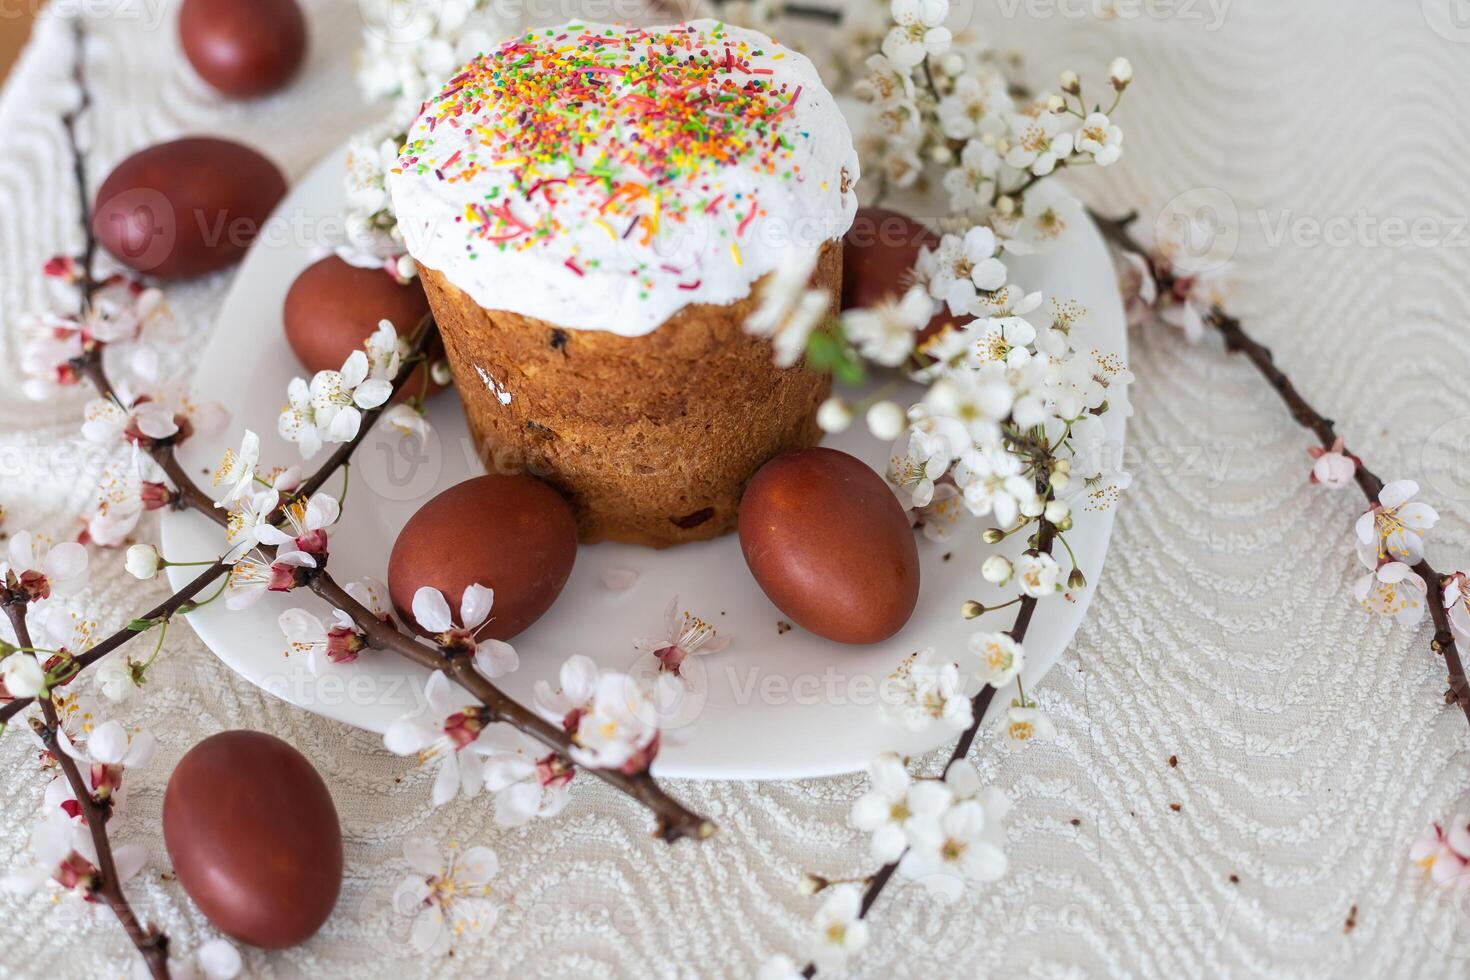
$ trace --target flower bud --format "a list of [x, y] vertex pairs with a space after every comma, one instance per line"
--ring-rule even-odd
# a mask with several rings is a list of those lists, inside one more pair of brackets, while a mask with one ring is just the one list
[[1066, 104], [1065, 99], [1058, 95], [1052, 94], [1047, 97], [1046, 104], [1049, 111], [1055, 113], [1059, 113], [1065, 110]]
[[876, 403], [870, 407], [866, 415], [867, 424], [872, 434], [878, 439], [891, 442], [901, 435], [907, 423], [906, 415], [903, 409], [893, 401], [885, 400]]
[[1070, 473], [1071, 467], [1070, 460], [1066, 459], [1055, 459], [1052, 464], [1052, 470], [1055, 472], [1066, 473]]
[[997, 199], [996, 206], [997, 211], [1004, 216], [1008, 216], [1014, 213], [1016, 208], [1016, 201], [1011, 195], [1002, 195]]
[[0, 679], [9, 695], [14, 698], [37, 697], [46, 692], [46, 676], [45, 672], [34, 656], [25, 652], [16, 652], [7, 657], [0, 664]]
[[452, 374], [450, 366], [447, 360], [440, 359], [433, 362], [430, 369], [431, 378], [435, 384], [442, 386], [446, 386], [450, 384], [452, 380]]
[[395, 273], [397, 278], [405, 282], [414, 278], [417, 274], [417, 266], [411, 255], [405, 254], [396, 259], [395, 264]]
[[1114, 60], [1110, 67], [1110, 80], [1116, 90], [1120, 92], [1126, 88], [1133, 78], [1133, 68], [1128, 58], [1120, 57]]
[[940, 60], [940, 70], [949, 77], [958, 77], [965, 69], [965, 58], [957, 52], [951, 51]]
[[978, 617], [985, 612], [985, 607], [977, 601], [971, 600], [967, 600], [962, 607], [962, 614], [965, 619], [970, 620]]
[[1067, 587], [1071, 590], [1079, 590], [1087, 585], [1085, 577], [1078, 568], [1074, 568], [1068, 578]]
[[825, 889], [830, 883], [826, 878], [810, 873], [805, 873], [802, 878], [799, 887], [799, 891], [806, 896], [811, 896]]
[[1052, 524], [1059, 524], [1070, 516], [1070, 508], [1064, 501], [1052, 500], [1047, 503], [1044, 510], [1044, 518]]
[[141, 581], [149, 581], [156, 577], [160, 567], [160, 556], [153, 546], [145, 544], [135, 544], [128, 549], [125, 556], [125, 567], [128, 573]]
[[822, 430], [829, 433], [838, 433], [847, 429], [852, 421], [852, 412], [841, 398], [828, 398], [819, 408], [817, 415], [817, 423]]
[[1020, 503], [1019, 508], [1022, 515], [1029, 518], [1039, 517], [1043, 513], [1044, 505], [1039, 497], [1032, 497]]
[[937, 143], [931, 148], [930, 153], [931, 161], [936, 164], [941, 165], [946, 165], [953, 161], [953, 153], [947, 144], [941, 143]]
[[996, 585], [1004, 585], [1009, 581], [1013, 573], [1013, 567], [1009, 559], [1001, 555], [991, 555], [982, 565], [982, 575], [986, 581]]
[[1058, 492], [1065, 491], [1070, 484], [1070, 476], [1066, 472], [1055, 471], [1048, 477], [1048, 484], [1053, 490]]
[[1066, 70], [1061, 73], [1060, 80], [1061, 87], [1063, 91], [1069, 94], [1076, 95], [1080, 93], [1080, 80], [1076, 72], [1071, 70]]
[[982, 537], [985, 544], [995, 544], [1000, 542], [1005, 536], [1003, 531], [998, 528], [988, 528], [983, 532]]

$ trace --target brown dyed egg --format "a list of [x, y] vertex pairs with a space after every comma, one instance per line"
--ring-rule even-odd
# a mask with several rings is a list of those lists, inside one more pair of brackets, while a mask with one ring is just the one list
[[570, 507], [553, 488], [528, 476], [487, 475], [462, 482], [432, 499], [413, 516], [399, 534], [389, 558], [388, 581], [391, 600], [405, 621], [416, 626], [410, 613], [415, 592], [426, 585], [443, 591], [457, 623], [463, 590], [476, 583], [495, 590], [489, 625], [479, 636], [507, 640], [534, 624], [554, 602], [568, 579], [576, 554], [576, 524]]
[[[851, 227], [844, 238], [842, 308], [870, 307], [885, 299], [898, 300], [912, 284], [910, 276], [922, 247], [934, 248], [939, 243], [939, 237], [923, 225], [904, 215], [882, 208], [860, 208]], [[936, 314], [920, 335], [920, 342], [938, 332], [946, 323], [968, 323], [974, 317], [950, 315], [947, 307]]]
[[885, 480], [857, 458], [830, 448], [819, 447], [782, 454], [763, 466], [747, 486], [739, 510], [739, 537], [745, 559], [759, 586], [784, 615], [815, 634], [841, 643], [872, 644], [892, 636], [906, 624], [916, 605], [920, 582], [918, 555], [911, 524]]
[[306, 21], [296, 0], [183, 0], [179, 15], [179, 36], [184, 53], [196, 72], [210, 85], [227, 96], [246, 99], [282, 88], [296, 73], [304, 59], [307, 41]]
[[120, 162], [97, 192], [92, 227], [101, 245], [126, 267], [162, 279], [187, 278], [223, 269], [239, 261], [286, 190], [286, 181], [274, 164], [251, 148], [229, 140], [206, 137], [191, 137], [149, 147]]
[[[382, 269], [358, 268], [333, 255], [308, 266], [294, 281], [285, 300], [283, 317], [287, 341], [303, 366], [310, 372], [340, 369], [346, 358], [377, 330], [379, 321], [387, 318], [403, 337], [410, 335], [429, 308], [422, 284], [416, 279], [403, 286]], [[400, 392], [406, 397], [423, 393], [423, 366], [412, 374]], [[443, 388], [431, 384], [426, 391], [432, 395]]]
[[314, 934], [332, 912], [339, 893], [343, 870], [342, 836], [337, 814], [325, 782], [302, 754], [279, 738], [255, 731], [227, 731], [202, 740], [181, 759], [167, 783], [162, 814], [164, 841], [179, 882], [207, 919], [227, 935], [254, 946], [276, 950], [301, 943]]

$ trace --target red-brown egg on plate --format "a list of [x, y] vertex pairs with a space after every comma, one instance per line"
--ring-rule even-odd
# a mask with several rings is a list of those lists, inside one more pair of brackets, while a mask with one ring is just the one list
[[237, 98], [248, 98], [279, 90], [291, 80], [304, 60], [307, 43], [307, 24], [297, 0], [183, 0], [179, 13], [179, 38], [186, 57], [201, 78], [222, 94]]
[[223, 269], [239, 261], [286, 190], [286, 181], [274, 164], [256, 151], [237, 142], [211, 137], [189, 137], [148, 147], [119, 162], [98, 190], [91, 227], [102, 247], [126, 267], [162, 279], [187, 278]]
[[920, 582], [918, 555], [911, 524], [886, 482], [858, 458], [830, 448], [819, 447], [782, 454], [761, 468], [747, 486], [739, 510], [739, 537], [744, 557], [759, 586], [781, 612], [797, 624], [822, 637], [848, 644], [876, 643], [893, 635], [906, 624], [916, 605]]
[[[294, 281], [285, 300], [283, 315], [286, 339], [301, 364], [310, 372], [340, 369], [347, 357], [377, 330], [380, 320], [390, 320], [402, 337], [410, 337], [429, 307], [423, 288], [418, 278], [402, 285], [381, 268], [359, 268], [331, 255], [307, 267]], [[438, 386], [423, 387], [423, 366], [418, 367], [400, 392], [406, 397], [443, 390]]]
[[434, 497], [411, 518], [399, 534], [389, 558], [388, 581], [391, 600], [406, 623], [417, 628], [411, 613], [414, 594], [422, 587], [434, 587], [444, 593], [457, 624], [463, 590], [476, 583], [495, 591], [488, 626], [478, 635], [505, 641], [529, 627], [547, 611], [561, 592], [571, 572], [577, 548], [576, 523], [569, 505], [549, 485], [527, 476], [491, 474], [467, 480]]
[[228, 936], [255, 946], [276, 950], [301, 943], [316, 932], [334, 909], [342, 880], [343, 862], [342, 838], [337, 814], [326, 784], [305, 757], [288, 743], [266, 733], [234, 730], [216, 734], [195, 745], [178, 763], [168, 781], [162, 808], [163, 838], [179, 882], [207, 919]]
[[[881, 208], [860, 208], [843, 242], [843, 270], [842, 309], [870, 307], [884, 300], [899, 300], [912, 284], [911, 275], [921, 248], [938, 246], [939, 237], [922, 224], [900, 213]], [[968, 323], [973, 316], [954, 317], [946, 307], [938, 312], [920, 334], [920, 342], [936, 333], [947, 323]]]

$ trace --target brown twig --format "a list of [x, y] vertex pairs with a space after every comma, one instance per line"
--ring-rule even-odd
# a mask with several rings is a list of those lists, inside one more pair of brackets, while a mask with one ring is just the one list
[[[89, 897], [99, 897], [105, 901], [146, 963], [154, 980], [168, 980], [168, 937], [152, 925], [142, 926], [130, 906], [122, 889], [106, 827], [111, 811], [111, 806], [98, 803], [82, 776], [75, 761], [61, 746], [59, 736], [61, 724], [54, 705], [48, 696], [40, 699], [44, 722], [33, 722], [33, 726], [66, 777], [79, 806], [90, 835], [98, 861], [98, 879], [88, 884]], [[7, 594], [3, 604], [20, 646], [30, 648], [32, 644], [26, 621], [27, 600]]]
[[[1228, 352], [1241, 354], [1253, 365], [1278, 395], [1295, 421], [1313, 433], [1324, 448], [1333, 446], [1339, 437], [1333, 421], [1314, 408], [1300, 392], [1292, 381], [1275, 363], [1272, 351], [1248, 334], [1239, 320], [1215, 305], [1203, 318], [1221, 337]], [[1411, 567], [1434, 592], [1426, 598], [1435, 632], [1430, 647], [1445, 658], [1449, 685], [1445, 701], [1458, 704], [1470, 723], [1470, 687], [1442, 599], [1444, 584], [1448, 577], [1434, 568], [1425, 558]], [[1136, 212], [1114, 219], [1092, 212], [1092, 217], [1108, 241], [1116, 247], [1146, 257], [1148, 253], [1127, 230], [1136, 218]], [[1376, 504], [1384, 484], [1359, 458], [1354, 475], [1355, 481], [1370, 505]]]

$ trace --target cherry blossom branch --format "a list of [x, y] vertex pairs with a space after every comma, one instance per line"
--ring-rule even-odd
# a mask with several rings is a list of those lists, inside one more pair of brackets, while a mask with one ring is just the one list
[[[369, 647], [395, 653], [426, 668], [443, 673], [477, 698], [488, 711], [487, 721], [506, 724], [535, 739], [563, 757], [568, 754], [573, 744], [566, 732], [519, 704], [474, 669], [470, 651], [430, 648], [394, 626], [382, 621], [339, 586], [325, 570], [311, 579], [307, 587], [325, 601], [346, 613], [363, 633]], [[712, 836], [717, 827], [706, 818], [691, 811], [663, 791], [646, 769], [630, 775], [619, 770], [587, 767], [583, 769], [641, 803], [654, 813], [657, 823], [656, 835], [669, 844], [684, 837], [701, 840]]]
[[[71, 680], [87, 668], [94, 665], [112, 652], [147, 630], [135, 628], [145, 622], [154, 625], [167, 621], [175, 613], [186, 609], [204, 589], [229, 571], [230, 565], [221, 561], [210, 565], [194, 579], [161, 603], [120, 629], [73, 658]], [[0, 727], [29, 706], [36, 698], [25, 697], [16, 699], [0, 708]], [[21, 646], [29, 646], [29, 641], [23, 641]], [[47, 698], [41, 698], [43, 706], [47, 703]]]
[[[953, 763], [966, 758], [984, 721], [986, 713], [997, 692], [995, 687], [986, 684], [971, 700], [973, 721], [959, 737], [942, 771], [946, 771]], [[858, 914], [859, 919], [865, 918], [899, 867], [903, 854], [886, 864], [869, 878], [861, 897]], [[1023, 643], [1039, 599], [1025, 594], [1021, 598], [1009, 635], [1018, 643]], [[1035, 541], [1037, 552], [1050, 554], [1056, 530], [1050, 522], [1041, 518]], [[802, 971], [802, 976], [810, 978], [817, 974], [816, 962], [809, 962]]]
[[[1288, 376], [1276, 365], [1271, 350], [1249, 335], [1240, 321], [1215, 304], [1201, 318], [1220, 335], [1228, 352], [1241, 354], [1253, 365], [1278, 395], [1295, 421], [1315, 435], [1323, 447], [1331, 447], [1340, 439], [1333, 421], [1322, 414], [1308, 402]], [[1470, 723], [1470, 686], [1442, 598], [1446, 577], [1422, 557], [1411, 569], [1434, 588], [1433, 594], [1426, 597], [1434, 629], [1430, 648], [1445, 658], [1449, 687], [1445, 697], [1446, 703], [1458, 704]], [[1149, 253], [1127, 230], [1137, 217], [1136, 211], [1115, 219], [1092, 212], [1092, 217], [1108, 241], [1118, 248], [1143, 256]], [[1377, 502], [1384, 485], [1382, 480], [1359, 460], [1354, 472], [1354, 480], [1371, 506]]]
[[[99, 876], [87, 886], [89, 897], [100, 897], [105, 901], [146, 963], [150, 974], [156, 980], [168, 980], [168, 937], [153, 925], [142, 926], [130, 906], [122, 889], [106, 826], [111, 814], [111, 806], [98, 803], [80, 772], [76, 762], [60, 745], [61, 722], [50, 698], [42, 698], [41, 703], [44, 721], [32, 720], [32, 726], [62, 770], [76, 798], [96, 852]], [[26, 619], [27, 600], [7, 594], [4, 607], [19, 644], [27, 648], [32, 646]]]

